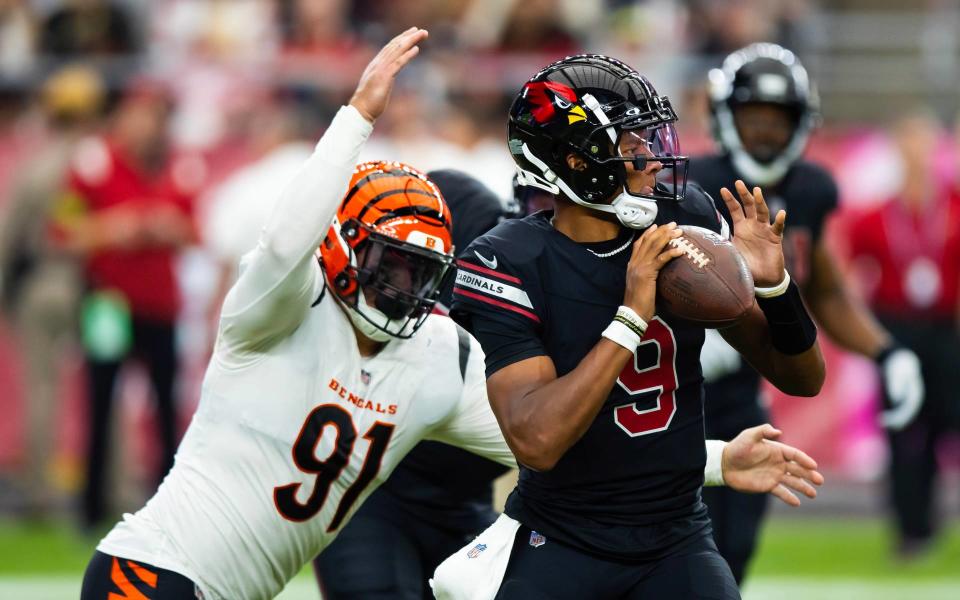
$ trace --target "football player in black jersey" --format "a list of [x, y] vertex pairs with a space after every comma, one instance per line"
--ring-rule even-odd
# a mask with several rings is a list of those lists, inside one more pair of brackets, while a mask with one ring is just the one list
[[[788, 269], [821, 328], [839, 347], [877, 361], [883, 375], [885, 408], [881, 421], [892, 430], [902, 429], [913, 419], [921, 405], [923, 384], [917, 359], [909, 350], [899, 347], [863, 305], [850, 296], [822, 236], [825, 219], [837, 204], [837, 186], [825, 169], [801, 158], [809, 134], [818, 120], [818, 97], [801, 64], [791, 52], [775, 44], [755, 44], [733, 53], [709, 76], [713, 132], [720, 148], [719, 154], [691, 159], [690, 177], [718, 200], [721, 188], [740, 180], [763, 187], [771, 212], [785, 208], [790, 216], [782, 240]], [[766, 422], [769, 418], [759, 399], [760, 375], [715, 333], [708, 332], [702, 358], [706, 387], [706, 436], [729, 439], [743, 428]], [[717, 545], [740, 583], [755, 545], [766, 504], [764, 495], [747, 495], [716, 487], [705, 491], [704, 496], [714, 528]]]
[[[390, 476], [365, 502], [335, 540], [313, 563], [325, 600], [419, 600], [433, 597], [426, 580], [441, 561], [490, 525], [497, 518], [493, 506], [493, 481], [508, 469], [504, 466], [443, 443], [428, 441], [420, 443], [403, 459]], [[515, 189], [515, 201], [506, 208], [490, 189], [466, 173], [451, 170], [429, 172], [430, 179], [436, 183], [450, 208], [453, 225], [452, 236], [456, 247], [464, 247], [504, 219], [523, 216], [548, 201], [552, 207], [553, 197], [537, 197], [536, 189], [526, 186]], [[748, 454], [761, 449], [756, 430], [745, 432], [740, 439], [744, 443], [753, 435], [753, 445], [740, 444], [740, 450]], [[754, 460], [748, 464], [755, 468], [752, 476], [743, 471], [731, 485], [751, 477], [762, 477], [760, 461]], [[449, 307], [453, 281], [442, 294], [442, 303]]]
[[[655, 312], [656, 277], [661, 267], [681, 252], [669, 243], [679, 235], [678, 224], [702, 226], [721, 233], [725, 228], [710, 198], [698, 186], [685, 186], [686, 158], [680, 155], [673, 123], [677, 118], [667, 98], [659, 96], [647, 80], [622, 62], [600, 55], [580, 55], [550, 65], [526, 83], [510, 110], [508, 143], [523, 182], [555, 193], [556, 210], [504, 222], [475, 241], [460, 256], [452, 314], [476, 336], [486, 353], [489, 401], [521, 466], [520, 482], [507, 501], [506, 516], [481, 536], [509, 534], [509, 546], [502, 554], [497, 540], [481, 541], [467, 555], [471, 559], [507, 557], [496, 598], [740, 598], [735, 580], [716, 549], [700, 491], [704, 481], [705, 453], [700, 355], [705, 330], [698, 325]], [[753, 312], [723, 334], [766, 376], [787, 393], [815, 396], [825, 375], [814, 326], [784, 268], [781, 238], [785, 215], [779, 213], [772, 224], [761, 192], [737, 183], [738, 200], [726, 189], [723, 196], [737, 234], [733, 241], [749, 263], [760, 296]], [[787, 478], [804, 475], [803, 467], [789, 462]], [[790, 492], [780, 484], [772, 492], [782, 497]]]

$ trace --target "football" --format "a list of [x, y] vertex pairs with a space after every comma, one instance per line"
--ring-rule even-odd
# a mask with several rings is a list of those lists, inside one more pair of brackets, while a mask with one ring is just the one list
[[697, 323], [707, 328], [723, 328], [734, 324], [745, 315], [754, 303], [754, 282], [746, 261], [732, 243], [709, 229], [693, 226], [681, 226], [684, 235], [673, 240], [670, 244], [683, 250], [684, 254], [670, 261], [659, 273], [657, 284], [657, 303], [658, 309], [680, 318]]

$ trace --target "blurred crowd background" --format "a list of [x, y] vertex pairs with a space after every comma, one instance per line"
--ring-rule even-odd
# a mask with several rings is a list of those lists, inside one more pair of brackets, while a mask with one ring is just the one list
[[[797, 52], [820, 89], [823, 121], [806, 154], [829, 168], [841, 187], [841, 208], [830, 221], [829, 237], [865, 300], [875, 300], [884, 274], [876, 261], [857, 259], [849, 241], [865, 215], [915, 189], [918, 178], [949, 195], [960, 169], [960, 3], [951, 0], [119, 0], [0, 0], [0, 415], [0, 512], [18, 515], [80, 514], [82, 525], [93, 527], [105, 517], [101, 488], [107, 483], [115, 508], [137, 506], [148, 496], [196, 405], [218, 306], [235, 266], [279, 190], [273, 183], [297, 167], [338, 107], [348, 99], [361, 69], [383, 41], [414, 23], [431, 31], [422, 56], [404, 73], [389, 110], [378, 125], [365, 157], [402, 160], [424, 170], [456, 167], [479, 177], [507, 201], [514, 166], [505, 146], [506, 110], [520, 85], [539, 68], [567, 54], [585, 51], [613, 54], [640, 70], [678, 105], [681, 148], [692, 156], [712, 149], [705, 93], [707, 72], [729, 52], [755, 41], [775, 41]], [[819, 398], [799, 400], [770, 394], [776, 420], [791, 441], [814, 454], [831, 481], [815, 510], [881, 514], [887, 446], [876, 424], [876, 375], [873, 365], [828, 349], [828, 382]], [[960, 438], [947, 436], [937, 448], [947, 514], [957, 514]], [[952, 223], [933, 198], [921, 208], [919, 244], [948, 234]], [[916, 314], [957, 328], [960, 307], [926, 304]]]

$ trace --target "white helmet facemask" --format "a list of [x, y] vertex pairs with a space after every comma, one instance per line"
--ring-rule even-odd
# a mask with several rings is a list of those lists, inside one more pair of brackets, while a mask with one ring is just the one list
[[787, 145], [774, 160], [764, 163], [757, 160], [744, 148], [731, 111], [726, 104], [719, 104], [715, 110], [716, 128], [722, 147], [726, 148], [736, 170], [750, 183], [761, 186], [769, 186], [778, 183], [792, 166], [802, 155], [814, 124], [809, 116], [802, 117]]

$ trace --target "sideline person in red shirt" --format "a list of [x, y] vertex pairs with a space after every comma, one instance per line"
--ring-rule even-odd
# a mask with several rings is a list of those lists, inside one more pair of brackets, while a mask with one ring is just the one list
[[896, 514], [901, 557], [913, 557], [929, 548], [936, 526], [932, 515], [937, 464], [937, 446], [946, 431], [960, 429], [960, 403], [956, 391], [960, 386], [957, 356], [960, 349], [960, 192], [936, 172], [938, 142], [943, 130], [934, 117], [925, 113], [913, 113], [900, 120], [893, 129], [903, 163], [903, 185], [894, 198], [856, 219], [849, 231], [850, 248], [854, 265], [863, 277], [867, 296], [876, 315], [898, 341], [915, 352], [921, 361], [926, 393], [925, 402], [915, 421], [901, 432], [888, 431], [891, 447], [891, 500]]
[[90, 420], [87, 475], [83, 497], [83, 524], [91, 528], [107, 518], [105, 471], [109, 455], [108, 440], [115, 383], [121, 367], [133, 356], [143, 360], [148, 370], [156, 401], [161, 453], [158, 482], [172, 465], [176, 446], [174, 386], [178, 369], [173, 330], [181, 303], [173, 266], [178, 249], [197, 239], [192, 217], [192, 201], [204, 178], [204, 166], [198, 157], [175, 157], [167, 146], [167, 125], [172, 106], [168, 94], [158, 84], [139, 82], [118, 103], [105, 136], [88, 139], [79, 146], [71, 169], [69, 190], [63, 198], [54, 229], [61, 242], [85, 258], [88, 292], [81, 311], [81, 332], [89, 373]]

